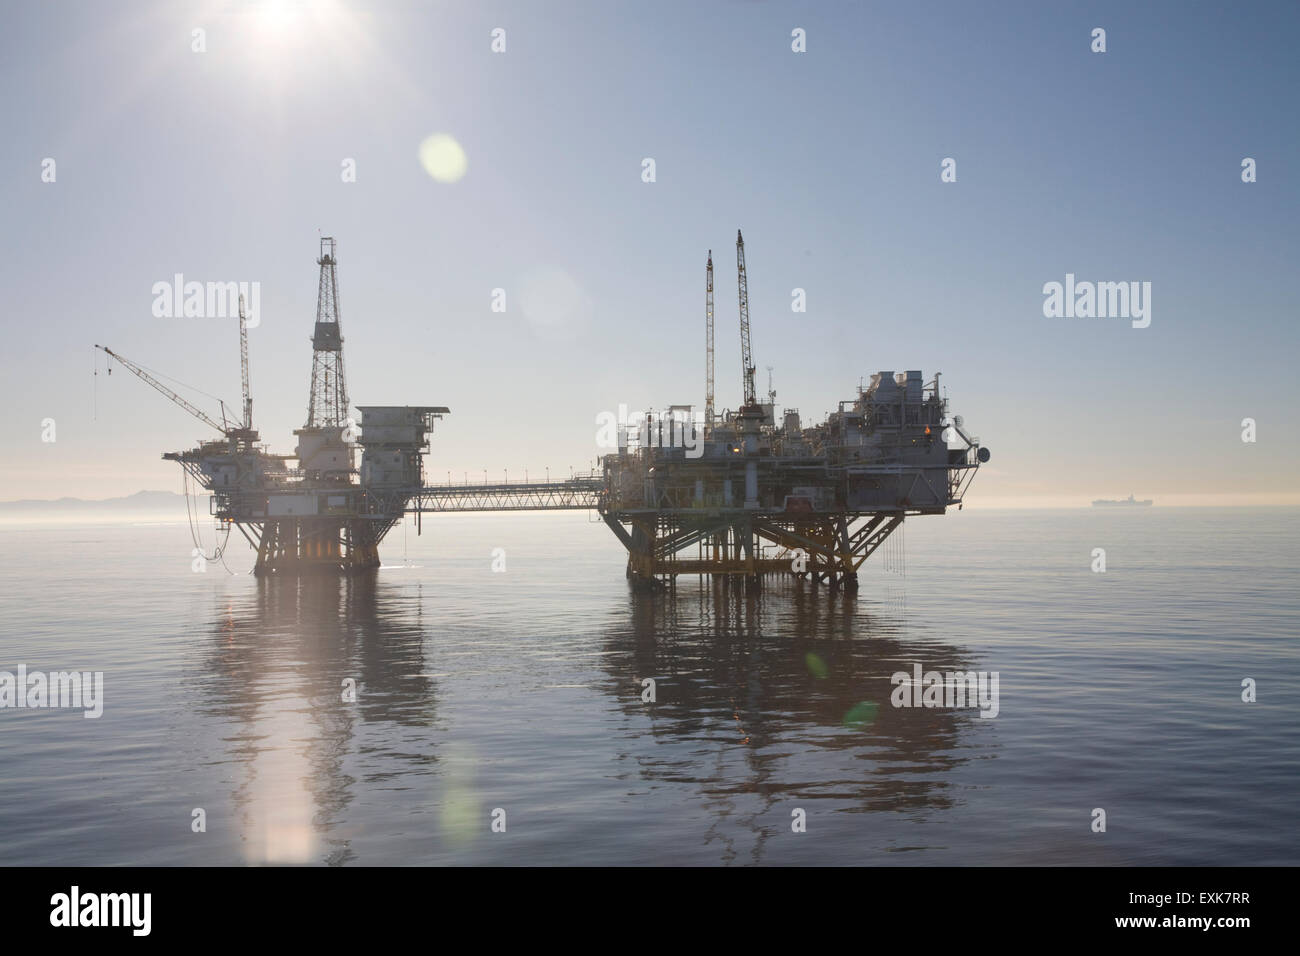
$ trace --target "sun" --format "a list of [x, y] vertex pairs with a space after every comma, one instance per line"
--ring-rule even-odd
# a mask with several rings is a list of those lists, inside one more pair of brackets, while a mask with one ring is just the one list
[[308, 31], [329, 30], [338, 26], [344, 11], [339, 0], [253, 0], [248, 10], [251, 15], [254, 30], [260, 40], [266, 43], [284, 42]]
[[266, 7], [263, 14], [269, 28], [277, 31], [286, 29], [296, 18], [296, 13], [293, 9], [292, 0], [266, 0]]
[[294, 0], [259, 0], [255, 9], [255, 19], [259, 33], [266, 37], [282, 37], [291, 31], [301, 18], [303, 4]]

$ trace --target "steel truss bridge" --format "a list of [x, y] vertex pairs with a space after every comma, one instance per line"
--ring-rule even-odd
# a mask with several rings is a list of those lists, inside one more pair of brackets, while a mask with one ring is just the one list
[[604, 483], [602, 476], [578, 476], [570, 479], [538, 482], [507, 482], [492, 484], [449, 484], [424, 487], [409, 498], [405, 508], [410, 512], [516, 511], [553, 510], [588, 510], [600, 508]]

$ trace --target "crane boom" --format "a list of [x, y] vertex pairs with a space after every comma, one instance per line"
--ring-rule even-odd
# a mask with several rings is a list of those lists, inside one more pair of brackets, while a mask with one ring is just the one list
[[740, 328], [741, 334], [744, 399], [746, 405], [756, 405], [754, 377], [755, 369], [752, 362], [747, 284], [743, 238], [738, 229], [736, 245], [737, 250]]
[[239, 299], [239, 321], [241, 366], [243, 430], [252, 430], [252, 419], [250, 390], [246, 316], [244, 295], [240, 294]]
[[706, 428], [712, 429], [714, 416], [714, 296], [712, 256], [709, 249], [707, 264], [706, 283], [706, 333], [707, 375], [705, 417]]
[[96, 344], [95, 348], [99, 349], [115, 360], [120, 364], [195, 417], [209, 425], [224, 435], [228, 434], [229, 430], [175, 392], [164, 385], [136, 364], [114, 352], [109, 348]]

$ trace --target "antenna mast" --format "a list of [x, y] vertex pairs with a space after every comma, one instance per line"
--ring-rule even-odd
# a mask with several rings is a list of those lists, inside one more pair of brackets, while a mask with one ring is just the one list
[[706, 330], [707, 375], [705, 417], [706, 428], [712, 429], [714, 418], [714, 302], [713, 269], [711, 250], [709, 250], [707, 263], [706, 300]]

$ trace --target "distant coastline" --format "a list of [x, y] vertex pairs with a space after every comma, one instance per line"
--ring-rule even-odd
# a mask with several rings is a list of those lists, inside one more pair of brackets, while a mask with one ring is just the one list
[[163, 510], [174, 511], [185, 508], [185, 497], [178, 493], [166, 491], [140, 491], [128, 496], [103, 499], [85, 499], [73, 497], [64, 497], [56, 499], [25, 499], [0, 502], [0, 512], [11, 513], [15, 512], [65, 510]]

